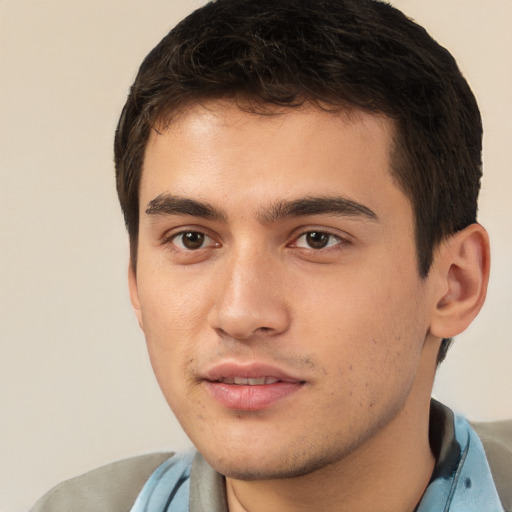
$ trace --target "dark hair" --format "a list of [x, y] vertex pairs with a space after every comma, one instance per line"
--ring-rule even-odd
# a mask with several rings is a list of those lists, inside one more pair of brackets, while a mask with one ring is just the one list
[[392, 173], [398, 184], [411, 201], [414, 214], [419, 274], [427, 277], [436, 246], [442, 239], [475, 222], [480, 184], [482, 125], [475, 98], [449, 52], [433, 40], [424, 29], [389, 4], [374, 0], [216, 0], [195, 11], [181, 22], [151, 51], [142, 64], [124, 107], [115, 136], [115, 154], [117, 189], [130, 238], [132, 262], [136, 261], [139, 215], [138, 191], [145, 148], [150, 131], [157, 122], [170, 122], [173, 114], [191, 103], [211, 98], [230, 97], [241, 101], [243, 107], [260, 113], [269, 104], [296, 108], [308, 102], [329, 110], [358, 109], [386, 115], [394, 120], [396, 128], [392, 153]]

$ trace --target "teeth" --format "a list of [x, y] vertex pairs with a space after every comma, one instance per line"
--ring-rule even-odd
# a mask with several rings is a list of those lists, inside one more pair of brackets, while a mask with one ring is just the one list
[[280, 380], [272, 377], [249, 378], [239, 377], [230, 378], [232, 377], [226, 377], [218, 381], [226, 384], [245, 385], [253, 386], [257, 385], [274, 384]]

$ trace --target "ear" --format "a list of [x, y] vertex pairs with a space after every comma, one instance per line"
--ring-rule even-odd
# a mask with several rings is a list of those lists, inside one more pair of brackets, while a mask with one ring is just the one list
[[479, 224], [473, 224], [453, 235], [440, 245], [435, 257], [433, 270], [436, 274], [435, 278], [436, 286], [435, 309], [431, 324], [431, 334], [439, 338], [450, 338], [464, 331], [478, 314], [485, 300], [489, 276], [490, 264], [490, 252], [488, 235], [485, 229]]
[[140, 302], [139, 297], [137, 279], [136, 275], [136, 271], [130, 258], [128, 270], [128, 279], [129, 291], [131, 303], [139, 325], [142, 331], [144, 331]]

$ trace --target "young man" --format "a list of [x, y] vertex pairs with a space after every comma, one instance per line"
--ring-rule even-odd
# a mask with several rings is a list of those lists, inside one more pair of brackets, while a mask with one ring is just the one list
[[[510, 508], [510, 458], [499, 452], [491, 472], [481, 441], [466, 421], [430, 398], [436, 368], [445, 356], [451, 338], [467, 328], [484, 302], [489, 271], [489, 245], [485, 229], [475, 222], [481, 170], [481, 121], [475, 99], [450, 54], [396, 9], [375, 0], [218, 0], [194, 12], [169, 33], [143, 62], [120, 119], [115, 146], [118, 191], [131, 242], [130, 291], [134, 309], [145, 336], [155, 373], [166, 399], [198, 451], [189, 454], [139, 459], [103, 469], [57, 489], [33, 510], [100, 510], [224, 512], [261, 511], [498, 512]], [[500, 501], [494, 480], [504, 483]], [[493, 438], [486, 449], [494, 454]]]

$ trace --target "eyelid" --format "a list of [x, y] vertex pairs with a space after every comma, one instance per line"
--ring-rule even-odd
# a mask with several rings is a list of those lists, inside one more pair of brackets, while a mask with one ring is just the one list
[[[286, 245], [293, 246], [301, 237], [313, 232], [322, 233], [340, 240], [341, 245], [345, 245], [353, 243], [353, 237], [344, 231], [340, 231], [336, 229], [319, 226], [309, 226], [305, 227], [302, 227], [294, 232], [291, 237], [291, 241]], [[313, 251], [318, 252], [324, 250], [329, 250], [333, 246], [322, 249], [305, 248], [299, 247], [299, 248]]]
[[[344, 240], [340, 237], [336, 235], [330, 233], [318, 231], [312, 231], [301, 234], [295, 241], [295, 246], [301, 249], [312, 250], [317, 251], [328, 250], [338, 245], [343, 244]], [[322, 247], [316, 248], [311, 246], [307, 246], [308, 244], [306, 238], [310, 233], [314, 233], [326, 235], [329, 239], [326, 245]], [[298, 243], [303, 237], [305, 240], [305, 245], [299, 245]]]
[[[168, 230], [163, 233], [159, 240], [160, 245], [166, 246], [167, 245], [173, 246], [173, 250], [188, 252], [194, 252], [213, 247], [219, 247], [221, 244], [218, 237], [211, 233], [211, 231], [203, 227], [195, 226], [180, 226]], [[214, 242], [214, 243], [203, 246], [195, 250], [178, 247], [172, 242], [178, 237], [187, 233], [200, 233]]]

